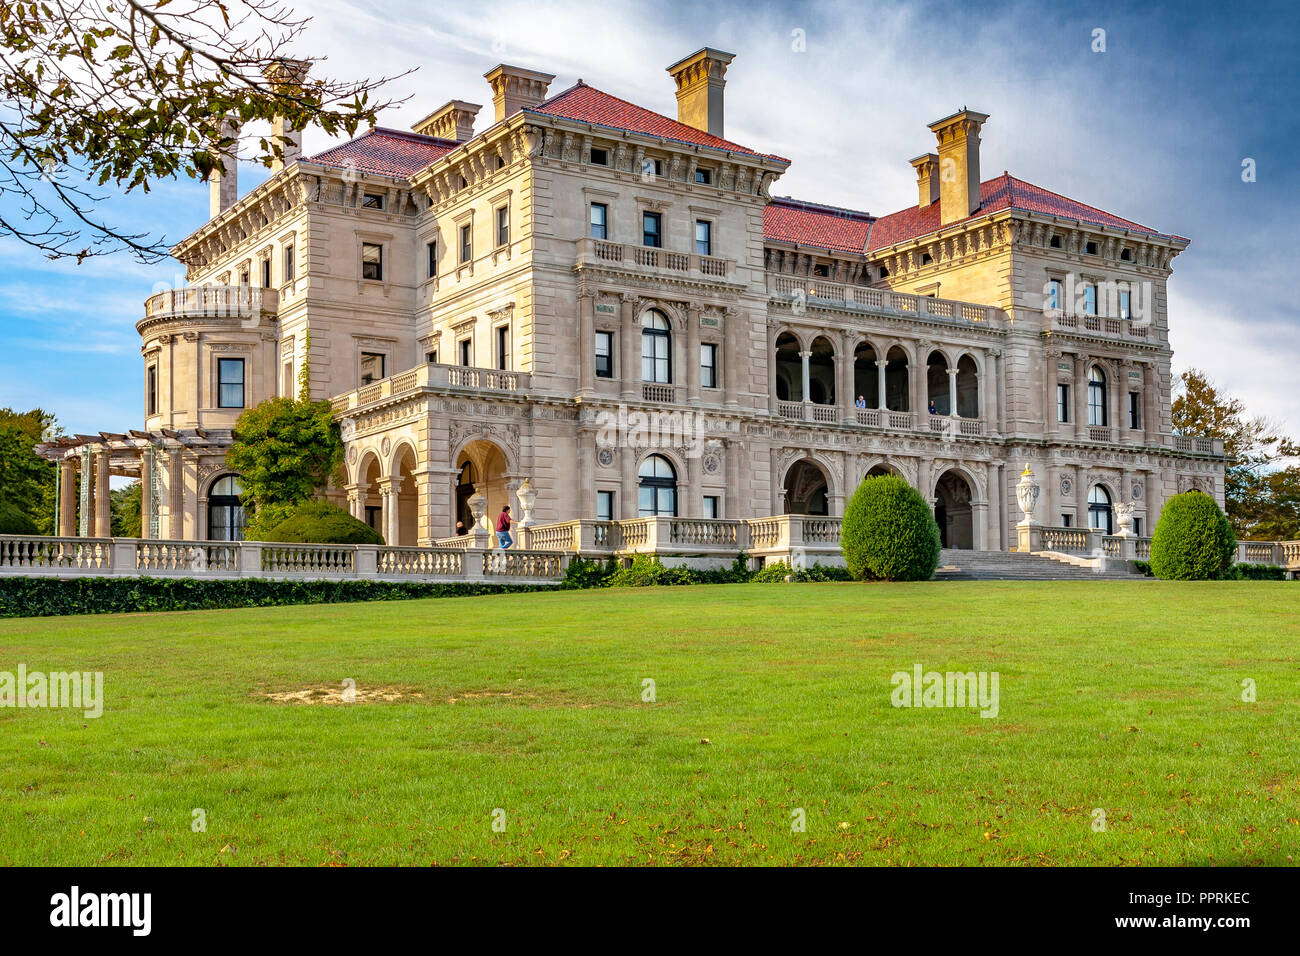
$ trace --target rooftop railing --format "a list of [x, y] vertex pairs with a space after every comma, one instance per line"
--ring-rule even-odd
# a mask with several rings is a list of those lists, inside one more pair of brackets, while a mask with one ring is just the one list
[[181, 317], [243, 317], [276, 312], [278, 308], [278, 292], [274, 289], [237, 285], [185, 287], [156, 293], [145, 300], [145, 318], [152, 318], [170, 315]]
[[767, 280], [769, 296], [810, 305], [820, 305], [866, 312], [875, 312], [902, 317], [914, 316], [961, 325], [1004, 328], [1006, 316], [1002, 310], [992, 306], [833, 282], [826, 279], [768, 273]]

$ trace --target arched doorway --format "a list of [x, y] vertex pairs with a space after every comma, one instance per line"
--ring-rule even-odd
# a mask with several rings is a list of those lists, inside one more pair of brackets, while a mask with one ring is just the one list
[[777, 398], [781, 401], [800, 402], [805, 400], [802, 390], [802, 369], [801, 346], [796, 336], [789, 332], [783, 332], [777, 337], [775, 358]]
[[357, 517], [364, 521], [370, 528], [382, 536], [384, 532], [383, 513], [383, 500], [379, 485], [382, 471], [378, 458], [372, 453], [363, 457], [359, 470], [360, 483], [361, 512]]
[[835, 354], [834, 347], [830, 340], [823, 336], [819, 336], [812, 343], [809, 360], [809, 396], [807, 400], [820, 405], [832, 405], [836, 404], [835, 385]]
[[910, 411], [909, 386], [909, 367], [907, 353], [899, 346], [895, 346], [887, 353], [886, 380], [886, 408], [893, 411]]
[[939, 415], [950, 415], [952, 412], [950, 400], [949, 377], [947, 373], [948, 363], [942, 353], [935, 351], [930, 354], [927, 360], [926, 374], [928, 409], [930, 414]]
[[677, 516], [677, 478], [675, 470], [667, 458], [660, 455], [648, 455], [638, 468], [638, 512], [640, 517], [669, 516]]
[[854, 351], [854, 393], [852, 397], [856, 407], [861, 399], [860, 407], [871, 408], [878, 408], [880, 391], [878, 381], [881, 370], [877, 366], [878, 357], [874, 347], [870, 342], [862, 342], [857, 345]]
[[790, 514], [829, 515], [829, 484], [826, 475], [818, 465], [806, 459], [801, 459], [790, 466], [786, 474], [784, 484], [784, 513]]
[[395, 480], [393, 489], [396, 494], [396, 540], [388, 543], [403, 547], [413, 547], [418, 544], [419, 528], [419, 504], [416, 481], [413, 474], [417, 466], [416, 454], [410, 445], [403, 443], [399, 447], [394, 463], [393, 474]]
[[[507, 503], [513, 507], [507, 486], [508, 462], [504, 452], [489, 439], [476, 439], [467, 443], [457, 456], [453, 514], [465, 522], [465, 528], [473, 530], [473, 518], [468, 506], [468, 500], [477, 491], [485, 496], [486, 504], [480, 527], [490, 533], [494, 530], [497, 515]], [[446, 535], [454, 534], [454, 517], [451, 528], [446, 529]]]
[[1093, 486], [1089, 492], [1088, 523], [1090, 528], [1099, 530], [1108, 535], [1113, 534], [1113, 513], [1111, 496], [1105, 487], [1099, 484]]
[[243, 541], [246, 515], [241, 498], [243, 491], [238, 475], [224, 475], [219, 477], [211, 484], [208, 494], [208, 518], [207, 539], [217, 541]]
[[968, 481], [958, 471], [948, 470], [940, 478], [935, 489], [935, 518], [940, 530], [942, 547], [957, 549], [974, 549], [974, 526], [973, 495]]
[[979, 383], [978, 368], [973, 358], [966, 353], [959, 360], [957, 366], [957, 414], [963, 418], [975, 419], [980, 417], [979, 400]]

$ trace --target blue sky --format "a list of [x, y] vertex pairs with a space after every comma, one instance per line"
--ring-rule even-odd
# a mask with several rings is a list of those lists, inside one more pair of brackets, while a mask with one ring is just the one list
[[[663, 67], [706, 44], [736, 53], [726, 89], [727, 137], [794, 160], [773, 192], [885, 214], [915, 202], [914, 174], [907, 159], [934, 147], [926, 124], [964, 105], [991, 114], [983, 136], [982, 169], [986, 179], [1006, 169], [1019, 177], [1158, 229], [1191, 237], [1192, 246], [1175, 260], [1169, 295], [1175, 369], [1201, 367], [1258, 413], [1274, 417], [1300, 436], [1294, 381], [1300, 357], [1296, 251], [1300, 232], [1299, 111], [1300, 7], [1294, 4], [835, 3], [495, 3], [490, 20], [475, 9], [447, 9], [420, 3], [319, 0], [291, 5], [314, 20], [296, 53], [329, 58], [318, 70], [350, 79], [419, 68], [393, 86], [392, 95], [411, 98], [383, 116], [382, 125], [405, 128], [451, 97], [485, 104], [478, 129], [491, 122], [490, 92], [481, 74], [502, 61], [557, 74], [552, 93], [583, 80], [668, 115], [675, 115], [673, 84]], [[0, 347], [5, 357], [0, 406], [50, 408], [68, 431], [122, 430], [142, 424], [141, 361], [134, 325], [150, 292], [184, 282], [180, 264], [142, 265], [123, 255], [77, 264], [47, 261], [9, 237], [0, 237]], [[183, 180], [106, 202], [105, 215], [176, 241], [204, 222], [207, 211], [207, 185]], [[240, 169], [241, 195], [266, 175], [246, 163]], [[331, 144], [318, 130], [306, 132], [308, 154]], [[1256, 161], [1256, 182], [1240, 178], [1245, 157]], [[1092, 50], [1096, 29], [1105, 30], [1105, 53]]]

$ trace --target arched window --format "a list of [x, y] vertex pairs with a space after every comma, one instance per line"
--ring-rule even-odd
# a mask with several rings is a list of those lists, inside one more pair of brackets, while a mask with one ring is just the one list
[[667, 319], [661, 312], [651, 310], [642, 317], [642, 341], [643, 381], [655, 383], [671, 383], [671, 342], [670, 327]]
[[1102, 485], [1094, 485], [1089, 494], [1089, 527], [1101, 530], [1108, 535], [1113, 533], [1112, 511], [1110, 495]]
[[644, 517], [661, 515], [675, 516], [677, 512], [676, 499], [676, 474], [670, 462], [664, 456], [652, 455], [646, 458], [638, 470], [639, 484], [639, 515]]
[[243, 491], [242, 486], [237, 476], [227, 474], [217, 479], [210, 487], [208, 494], [208, 539], [219, 541], [238, 541], [244, 539], [245, 513], [240, 497]]
[[1088, 403], [1089, 425], [1096, 426], [1108, 426], [1106, 376], [1100, 367], [1094, 365], [1090, 370], [1088, 388]]

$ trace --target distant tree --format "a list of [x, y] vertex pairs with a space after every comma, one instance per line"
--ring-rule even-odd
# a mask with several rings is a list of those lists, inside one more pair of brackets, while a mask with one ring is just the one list
[[7, 504], [31, 519], [40, 534], [53, 534], [55, 465], [37, 455], [34, 448], [37, 444], [59, 432], [54, 415], [41, 409], [20, 412], [0, 408], [0, 504]]
[[110, 490], [110, 524], [112, 536], [137, 538], [141, 537], [142, 523], [142, 487], [139, 481], [135, 481], [122, 488]]
[[[149, 262], [167, 256], [166, 239], [130, 231], [128, 223], [111, 223], [96, 210], [96, 189], [110, 183], [127, 192], [180, 176], [204, 180], [236, 142], [226, 121], [231, 116], [241, 125], [281, 116], [296, 130], [315, 125], [332, 135], [374, 125], [379, 112], [391, 103], [371, 103], [370, 94], [389, 80], [346, 82], [311, 76], [301, 85], [284, 83], [283, 65], [309, 20], [295, 18], [282, 0], [47, 0], [0, 3], [0, 201], [0, 230], [54, 257], [85, 257], [124, 249]], [[267, 165], [281, 156], [284, 142], [268, 134], [258, 139], [255, 160]]]
[[235, 424], [233, 442], [227, 454], [227, 464], [241, 475], [245, 501], [255, 512], [252, 520], [254, 532], [269, 531], [271, 518], [282, 521], [291, 507], [313, 498], [337, 471], [343, 460], [343, 448], [338, 424], [334, 422], [330, 404], [326, 401], [311, 402], [286, 398], [272, 398], [242, 413]]

